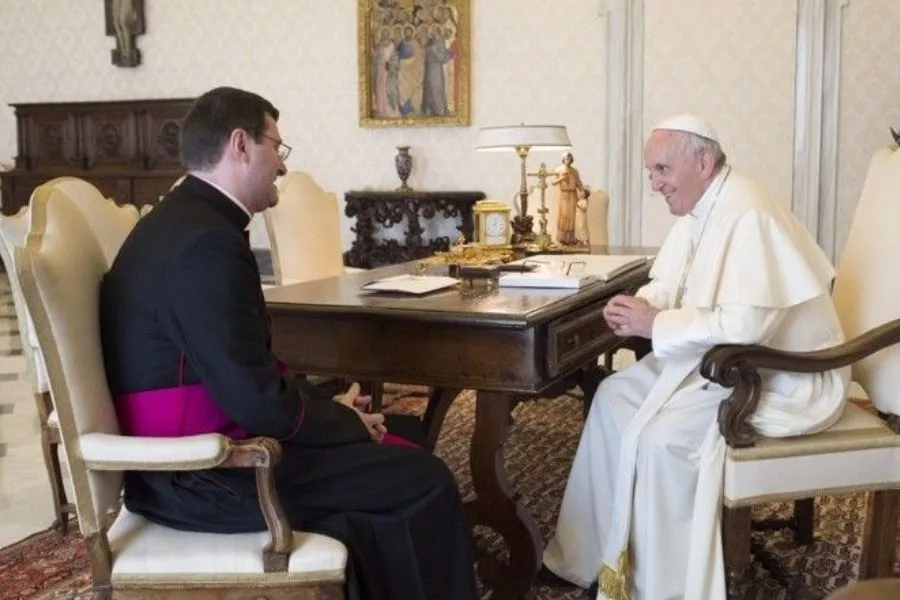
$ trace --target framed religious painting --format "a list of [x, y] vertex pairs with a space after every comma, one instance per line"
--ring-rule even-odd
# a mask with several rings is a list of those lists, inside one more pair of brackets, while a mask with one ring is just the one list
[[358, 65], [360, 125], [364, 127], [449, 126], [469, 126], [470, 22], [470, 0], [358, 0]]

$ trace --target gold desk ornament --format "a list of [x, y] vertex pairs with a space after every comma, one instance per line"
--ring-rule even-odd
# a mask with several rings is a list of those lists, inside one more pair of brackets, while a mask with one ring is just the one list
[[508, 247], [512, 237], [511, 214], [511, 207], [504, 201], [487, 199], [476, 202], [473, 208], [473, 213], [475, 221], [475, 237], [478, 243], [484, 246], [501, 247]]
[[432, 265], [486, 266], [502, 264], [514, 260], [514, 253], [511, 246], [486, 246], [481, 244], [474, 243], [470, 244], [459, 244], [452, 246], [449, 251], [437, 252], [432, 256], [420, 259], [417, 264], [418, 268], [426, 268]]

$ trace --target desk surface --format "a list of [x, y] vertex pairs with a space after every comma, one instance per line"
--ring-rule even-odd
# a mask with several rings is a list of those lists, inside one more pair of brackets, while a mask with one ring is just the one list
[[[566, 289], [501, 288], [489, 291], [476, 289], [468, 292], [453, 288], [421, 296], [372, 292], [361, 289], [366, 284], [389, 276], [414, 272], [414, 263], [405, 263], [342, 276], [268, 289], [265, 294], [270, 314], [289, 312], [340, 314], [350, 313], [408, 320], [422, 320], [430, 322], [463, 322], [467, 324], [509, 328], [523, 328], [568, 312], [578, 306], [620, 290], [630, 289], [638, 282], [646, 281], [649, 265], [641, 266], [609, 282], [595, 282], [576, 290]], [[595, 253], [626, 254], [653, 254], [653, 248], [614, 248], [596, 247]], [[446, 268], [437, 266], [430, 272], [445, 274]]]

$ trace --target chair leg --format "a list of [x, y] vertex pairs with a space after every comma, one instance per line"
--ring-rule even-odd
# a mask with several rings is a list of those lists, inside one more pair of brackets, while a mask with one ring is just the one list
[[793, 533], [795, 542], [804, 545], [809, 545], [813, 543], [814, 535], [815, 498], [807, 498], [794, 501]]
[[49, 425], [48, 421], [53, 408], [52, 398], [49, 392], [35, 392], [34, 397], [41, 425], [41, 432], [42, 452], [49, 479], [56, 518], [52, 526], [65, 536], [68, 530], [68, 514], [74, 514], [74, 506], [68, 503], [63, 482], [59, 453], [59, 446], [61, 442], [58, 431]]
[[723, 507], [722, 524], [724, 562], [728, 599], [733, 600], [738, 599], [748, 576], [752, 559], [751, 552], [751, 508], [747, 506], [734, 508]]
[[70, 511], [63, 481], [59, 452], [59, 442], [53, 439], [55, 437], [46, 424], [42, 432], [42, 448], [45, 464], [49, 478], [56, 517], [53, 527], [64, 535], [68, 533], [68, 516]]
[[860, 579], [866, 579], [892, 576], [897, 535], [898, 515], [900, 515], [900, 490], [881, 490], [872, 493], [868, 509], [863, 535], [863, 544], [860, 565]]

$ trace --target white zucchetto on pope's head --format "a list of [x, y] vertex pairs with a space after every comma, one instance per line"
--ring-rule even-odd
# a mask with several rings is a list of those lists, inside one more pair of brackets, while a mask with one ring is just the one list
[[699, 117], [688, 114], [680, 114], [665, 119], [655, 126], [653, 130], [665, 130], [680, 131], [694, 134], [716, 142], [720, 141], [717, 133], [709, 124]]

